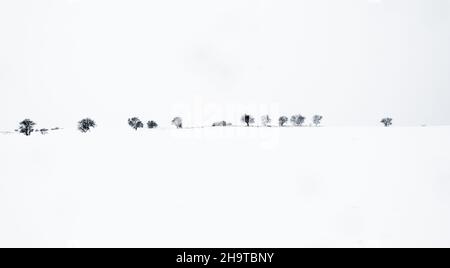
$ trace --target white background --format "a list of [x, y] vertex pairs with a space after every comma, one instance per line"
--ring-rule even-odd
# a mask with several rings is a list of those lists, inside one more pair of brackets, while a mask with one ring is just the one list
[[[12, 130], [24, 117], [30, 117], [41, 125], [71, 127], [82, 117], [92, 116], [105, 127], [121, 124], [130, 116], [139, 116], [166, 124], [175, 116], [193, 117], [191, 109], [203, 109], [202, 118], [194, 119], [196, 125], [224, 119], [237, 123], [243, 110], [256, 113], [270, 112], [269, 107], [281, 114], [303, 113], [309, 117], [316, 113], [323, 114], [327, 125], [377, 125], [381, 117], [388, 115], [394, 118], [396, 125], [449, 124], [450, 74], [450, 5], [448, 0], [318, 0], [291, 1], [245, 0], [176, 0], [160, 1], [80, 0], [62, 1], [0, 0], [0, 130]], [[208, 105], [216, 105], [216, 115], [209, 115]]]

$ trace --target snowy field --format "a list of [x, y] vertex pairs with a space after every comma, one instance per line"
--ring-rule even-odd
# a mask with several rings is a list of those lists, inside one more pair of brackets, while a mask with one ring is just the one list
[[340, 128], [336, 127], [306, 128], [217, 128], [173, 130], [165, 129], [134, 131], [130, 129], [107, 130], [99, 128], [85, 135], [68, 129], [46, 135], [34, 135], [30, 137], [14, 134], [0, 133], [0, 246], [67, 247], [142, 247], [417, 247], [450, 247], [450, 127], [394, 127]]

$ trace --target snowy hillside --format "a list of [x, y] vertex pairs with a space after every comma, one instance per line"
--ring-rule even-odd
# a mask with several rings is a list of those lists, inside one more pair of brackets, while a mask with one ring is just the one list
[[84, 135], [70, 129], [45, 135], [0, 134], [0, 246], [39, 246], [86, 247], [95, 246], [204, 247], [258, 247], [349, 246], [353, 247], [404, 246], [450, 246], [450, 131], [450, 127], [404, 128], [218, 128], [173, 130], [163, 129], [134, 131], [130, 129], [107, 131], [100, 128]]

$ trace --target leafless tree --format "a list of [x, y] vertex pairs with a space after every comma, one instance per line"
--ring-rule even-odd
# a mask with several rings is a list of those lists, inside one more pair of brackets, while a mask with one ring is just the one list
[[281, 116], [279, 119], [279, 126], [282, 127], [289, 121], [288, 117], [285, 116]]
[[319, 115], [314, 115], [313, 118], [313, 122], [316, 127], [320, 125], [323, 118], [323, 116]]
[[20, 133], [22, 133], [26, 135], [26, 136], [30, 136], [31, 134], [34, 130], [34, 126], [37, 125], [33, 121], [29, 119], [26, 119], [19, 123], [20, 124], [19, 129]]
[[389, 118], [383, 118], [381, 121], [382, 124], [386, 127], [390, 127], [393, 123], [393, 119], [388, 117]]
[[[85, 133], [91, 130], [91, 128], [95, 128], [97, 126], [94, 120], [93, 120], [89, 118], [85, 118], [78, 122], [78, 130], [82, 132], [83, 133]], [[59, 130], [59, 128], [55, 128], [51, 130]]]
[[248, 128], [251, 125], [249, 124], [253, 124], [255, 123], [255, 119], [250, 115], [246, 114], [241, 117], [241, 121], [247, 125]]
[[147, 126], [149, 129], [157, 128], [158, 126], [158, 125], [155, 121], [151, 120], [152, 121], [148, 121]]
[[271, 121], [272, 121], [270, 117], [268, 116], [270, 115], [265, 115], [261, 117], [261, 119], [262, 125], [268, 127], [266, 126], [270, 126]]
[[294, 126], [302, 126], [305, 121], [306, 118], [303, 116], [299, 114], [297, 115], [293, 115], [290, 120]]
[[172, 120], [172, 124], [176, 126], [176, 127], [180, 129], [181, 128], [183, 128], [183, 123], [182, 118], [178, 117], [176, 117]]
[[136, 117], [135, 117], [128, 119], [128, 123], [130, 127], [131, 127], [137, 131], [139, 128], [143, 128], [144, 126], [144, 125], [140, 119]]

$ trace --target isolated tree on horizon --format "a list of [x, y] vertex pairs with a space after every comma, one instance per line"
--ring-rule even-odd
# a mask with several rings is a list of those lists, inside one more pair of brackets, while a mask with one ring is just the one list
[[182, 118], [178, 117], [176, 117], [172, 120], [172, 124], [175, 126], [177, 126], [175, 127], [179, 129], [183, 128], [183, 123]]
[[269, 116], [270, 115], [265, 115], [261, 117], [261, 121], [263, 126], [268, 127], [270, 124], [272, 120], [271, 119]]
[[383, 118], [381, 121], [382, 124], [386, 127], [390, 127], [393, 123], [393, 119], [388, 117], [389, 118]]
[[151, 120], [152, 121], [148, 121], [147, 126], [149, 129], [157, 128], [158, 126], [158, 125], [155, 121]]
[[299, 114], [297, 115], [293, 115], [290, 120], [294, 126], [302, 126], [305, 121], [306, 118], [303, 116]]
[[83, 133], [85, 133], [91, 130], [91, 128], [95, 128], [97, 126], [94, 120], [93, 120], [89, 118], [85, 118], [78, 122], [78, 130], [82, 132]]
[[139, 128], [143, 128], [144, 126], [144, 125], [140, 119], [136, 117], [134, 117], [129, 119], [128, 118], [128, 123], [130, 127], [131, 127], [135, 130], [137, 131]]
[[278, 121], [279, 121], [279, 125], [280, 127], [284, 127], [285, 124], [289, 121], [288, 117], [284, 116], [281, 116]]
[[241, 117], [241, 121], [247, 125], [248, 128], [251, 125], [249, 124], [254, 124], [255, 122], [255, 120], [251, 115], [245, 114]]
[[23, 121], [18, 124], [20, 124], [19, 128], [19, 132], [24, 134], [29, 137], [34, 130], [34, 126], [36, 125], [36, 123], [29, 119], [24, 119]]
[[323, 118], [323, 116], [319, 115], [314, 115], [313, 118], [313, 123], [316, 127], [320, 125]]

